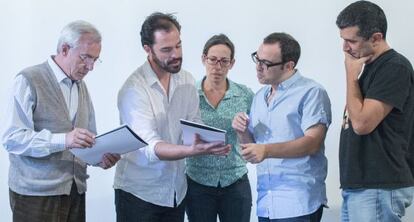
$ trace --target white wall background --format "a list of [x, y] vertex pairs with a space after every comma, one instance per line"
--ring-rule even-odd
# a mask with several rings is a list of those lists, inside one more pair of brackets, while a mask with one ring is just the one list
[[[184, 68], [192, 72], [196, 79], [202, 78], [204, 70], [200, 61], [201, 51], [206, 40], [213, 34], [225, 33], [234, 41], [236, 48], [236, 63], [229, 76], [232, 80], [249, 85], [255, 92], [260, 88], [255, 75], [255, 67], [250, 58], [250, 53], [256, 50], [264, 37], [272, 32], [281, 31], [289, 33], [301, 43], [302, 53], [298, 67], [305, 76], [312, 78], [324, 85], [328, 92], [332, 103], [333, 121], [326, 139], [326, 152], [329, 162], [329, 171], [327, 181], [327, 192], [330, 208], [324, 211], [323, 222], [339, 221], [339, 212], [341, 201], [339, 186], [338, 153], [338, 146], [341, 117], [345, 101], [345, 91], [343, 57], [341, 50], [341, 42], [335, 23], [337, 14], [352, 0], [316, 0], [312, 1], [300, 0], [260, 0], [254, 1], [232, 0], [227, 1], [221, 0], [198, 1], [184, 0], [169, 1], [153, 0], [149, 1], [115, 0], [102, 1], [96, 0], [32, 0], [0, 0], [0, 60], [2, 70], [0, 76], [0, 117], [4, 118], [4, 108], [8, 98], [8, 90], [15, 74], [25, 67], [43, 62], [49, 55], [54, 54], [59, 33], [63, 26], [74, 20], [83, 19], [93, 23], [103, 34], [102, 64], [87, 76], [86, 81], [93, 99], [97, 115], [98, 132], [103, 132], [119, 125], [116, 103], [117, 93], [124, 81], [136, 67], [142, 64], [146, 57], [140, 43], [139, 33], [140, 27], [146, 16], [155, 11], [168, 12], [175, 12], [182, 26], [182, 35], [184, 54]], [[414, 29], [411, 22], [414, 21], [414, 4], [408, 0], [375, 0], [386, 12], [389, 25], [388, 40], [392, 47], [396, 49], [414, 63], [414, 51], [412, 43], [414, 36]], [[104, 171], [100, 169], [90, 168], [89, 173], [91, 177], [88, 181], [87, 204], [87, 221], [115, 221], [114, 199], [112, 186], [114, 170]], [[8, 198], [7, 176], [8, 172], [8, 157], [5, 149], [0, 150], [0, 221], [12, 221]], [[249, 164], [249, 175], [252, 185], [254, 199], [256, 199], [256, 180], [255, 167]], [[404, 221], [414, 221], [414, 207], [410, 207]], [[251, 221], [256, 221], [254, 202]]]

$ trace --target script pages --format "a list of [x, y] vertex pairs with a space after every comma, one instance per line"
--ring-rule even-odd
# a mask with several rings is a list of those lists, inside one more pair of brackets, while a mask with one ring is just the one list
[[101, 162], [102, 156], [106, 153], [111, 153], [124, 154], [138, 149], [149, 145], [137, 135], [126, 125], [122, 125], [122, 126], [105, 133], [99, 135], [95, 137], [96, 141], [95, 145], [90, 148], [74, 148], [70, 150], [75, 156], [87, 163], [91, 165], [96, 165]]
[[220, 141], [226, 143], [226, 130], [224, 130], [206, 125], [186, 120], [180, 118], [180, 122], [182, 130], [182, 136], [183, 144], [186, 145], [192, 145], [195, 137], [195, 134], [199, 134], [201, 139], [204, 141], [209, 142], [213, 142]]

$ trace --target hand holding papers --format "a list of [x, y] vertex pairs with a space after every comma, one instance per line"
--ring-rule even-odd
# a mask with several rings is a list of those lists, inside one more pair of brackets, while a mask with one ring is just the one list
[[113, 130], [103, 134], [96, 136], [95, 140], [96, 142], [93, 147], [89, 148], [82, 149], [74, 148], [69, 150], [76, 156], [87, 163], [93, 165], [95, 165], [101, 162], [102, 158], [105, 153], [111, 153], [122, 154], [130, 152], [136, 150], [145, 146], [148, 144], [144, 141], [130, 129], [127, 125], [123, 125]]
[[180, 119], [180, 121], [182, 129], [182, 136], [183, 144], [186, 145], [192, 145], [194, 141], [195, 135], [196, 134], [200, 135], [200, 139], [206, 142], [215, 142], [220, 141], [226, 144], [226, 130], [224, 130], [216, 128], [202, 124], [189, 121], [188, 120]]

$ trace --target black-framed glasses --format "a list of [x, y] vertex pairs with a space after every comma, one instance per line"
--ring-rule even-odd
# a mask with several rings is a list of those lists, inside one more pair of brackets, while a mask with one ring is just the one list
[[205, 59], [206, 57], [206, 62], [211, 65], [217, 65], [215, 64], [220, 63], [221, 67], [226, 67], [230, 66], [231, 62], [231, 59], [229, 58], [223, 58], [219, 59], [215, 57], [207, 57], [206, 55]]
[[102, 59], [101, 61], [98, 57], [96, 58], [95, 58], [86, 54], [80, 54], [79, 57], [83, 63], [88, 64], [86, 65], [98, 64], [102, 63]]
[[267, 60], [258, 59], [260, 58], [257, 56], [257, 52], [253, 52], [251, 55], [252, 59], [254, 63], [259, 65], [263, 67], [263, 65], [267, 67], [265, 68], [268, 69], [271, 67], [281, 65], [286, 63], [282, 61], [282, 62], [273, 63]]

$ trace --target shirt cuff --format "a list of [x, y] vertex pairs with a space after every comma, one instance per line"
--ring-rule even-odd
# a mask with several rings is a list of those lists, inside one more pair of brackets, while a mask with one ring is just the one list
[[301, 123], [301, 127], [303, 131], [304, 132], [310, 128], [311, 127], [317, 124], [322, 124], [326, 126], [328, 128], [330, 124], [330, 120], [328, 119], [327, 115], [320, 115], [318, 116], [313, 116], [305, 120]]
[[51, 153], [63, 151], [66, 149], [65, 146], [65, 140], [66, 134], [64, 133], [60, 133], [56, 134], [52, 134], [51, 139], [50, 145], [50, 149]]
[[162, 142], [164, 141], [160, 140], [155, 140], [150, 142], [149, 141], [147, 148], [146, 146], [145, 150], [146, 148], [145, 153], [149, 162], [159, 161], [160, 160], [158, 156], [156, 155], [155, 151], [155, 147], [157, 143]]

